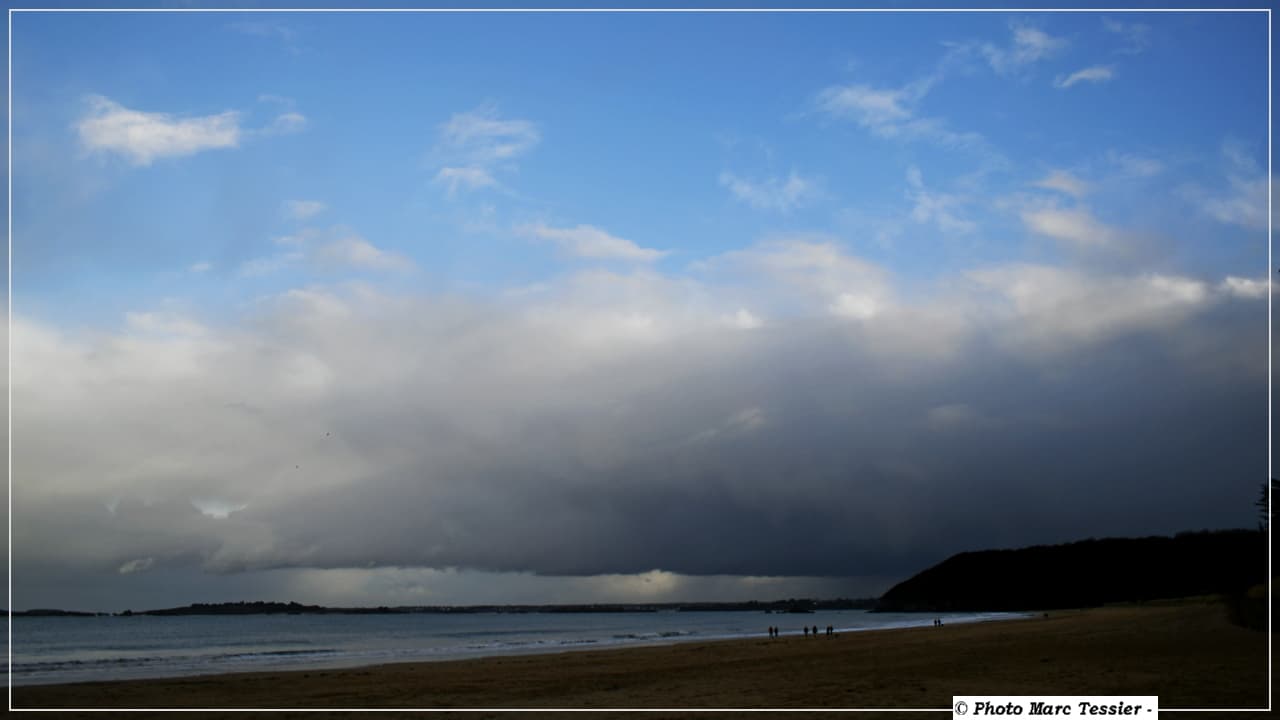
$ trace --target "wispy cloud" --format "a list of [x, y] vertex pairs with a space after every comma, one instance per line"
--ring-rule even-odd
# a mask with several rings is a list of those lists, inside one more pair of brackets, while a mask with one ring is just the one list
[[415, 266], [409, 259], [401, 255], [378, 248], [363, 238], [353, 234], [343, 236], [318, 246], [314, 250], [313, 258], [321, 264], [329, 267], [401, 272], [410, 270]]
[[261, 277], [288, 269], [309, 266], [313, 269], [327, 272], [358, 271], [409, 272], [415, 267], [412, 261], [403, 255], [379, 248], [346, 227], [336, 226], [323, 230], [309, 227], [293, 235], [276, 238], [275, 243], [286, 250], [270, 255], [251, 259], [241, 264], [237, 274], [242, 277]]
[[1118, 35], [1125, 41], [1125, 44], [1114, 52], [1130, 55], [1137, 55], [1148, 49], [1151, 43], [1151, 27], [1141, 23], [1126, 23], [1107, 17], [1102, 17], [1103, 26], [1107, 32]]
[[916, 223], [932, 224], [944, 233], [967, 233], [976, 230], [976, 224], [959, 216], [955, 210], [965, 202], [961, 196], [929, 190], [925, 185], [922, 174], [918, 167], [912, 166], [907, 169], [906, 178], [908, 185], [907, 197], [913, 204], [911, 216]]
[[296, 220], [307, 220], [322, 212], [328, 208], [323, 202], [308, 200], [293, 200], [285, 203], [285, 210], [288, 216]]
[[1023, 24], [1013, 24], [1011, 28], [1012, 40], [1008, 46], [999, 46], [989, 43], [980, 46], [979, 51], [996, 73], [1003, 75], [1013, 74], [1043, 59], [1053, 56], [1069, 45], [1065, 38], [1055, 37], [1037, 28]]
[[1090, 185], [1065, 170], [1054, 170], [1048, 175], [1033, 184], [1038, 187], [1066, 194], [1077, 198], [1082, 197], [1090, 191]]
[[440, 129], [441, 142], [450, 150], [459, 154], [476, 165], [487, 166], [511, 160], [533, 148], [540, 140], [540, 135], [534, 124], [526, 120], [499, 118], [496, 105], [489, 104], [467, 112], [454, 114]]
[[271, 123], [257, 132], [264, 135], [282, 135], [300, 132], [307, 127], [307, 118], [300, 113], [291, 111], [277, 115]]
[[1152, 177], [1164, 171], [1164, 163], [1155, 158], [1138, 154], [1122, 152], [1111, 149], [1106, 154], [1106, 161], [1115, 166], [1124, 174], [1133, 177]]
[[437, 173], [432, 182], [446, 186], [449, 197], [455, 197], [459, 190], [474, 190], [486, 187], [495, 187], [499, 185], [489, 171], [480, 167], [443, 167]]
[[555, 228], [540, 223], [517, 228], [522, 232], [553, 242], [566, 252], [577, 257], [604, 260], [618, 260], [634, 262], [653, 262], [665, 256], [668, 252], [639, 246], [634, 242], [610, 234], [598, 228], [588, 225], [580, 225], [570, 228]]
[[132, 574], [145, 571], [151, 568], [154, 564], [154, 557], [146, 557], [144, 558], [139, 558], [128, 561], [120, 565], [117, 572], [122, 575]]
[[770, 177], [762, 181], [753, 181], [727, 171], [720, 173], [719, 180], [720, 184], [725, 187], [739, 200], [759, 209], [787, 212], [805, 203], [817, 194], [817, 185], [813, 180], [805, 178], [792, 171], [785, 180], [779, 177]]
[[1082, 69], [1065, 76], [1059, 75], [1054, 82], [1054, 86], [1061, 89], [1065, 89], [1082, 82], [1098, 83], [1107, 82], [1115, 76], [1113, 67], [1099, 65]]
[[540, 132], [531, 121], [519, 119], [505, 119], [499, 116], [497, 106], [493, 104], [485, 104], [473, 110], [452, 115], [449, 120], [440, 126], [438, 142], [432, 152], [438, 168], [433, 182], [444, 186], [451, 197], [464, 190], [474, 190], [490, 187], [502, 187], [494, 175], [498, 170], [512, 168], [516, 159], [540, 143]]
[[1053, 239], [1078, 249], [1098, 248], [1110, 245], [1117, 239], [1117, 232], [1112, 228], [1098, 221], [1087, 208], [1080, 207], [1068, 209], [1052, 207], [1027, 210], [1020, 215], [1027, 228], [1036, 233]]
[[229, 24], [225, 27], [232, 31], [243, 35], [279, 41], [288, 52], [296, 55], [301, 51], [297, 42], [298, 38], [298, 33], [295, 28], [278, 21], [262, 20], [234, 22]]
[[303, 253], [295, 251], [275, 254], [268, 256], [253, 258], [241, 263], [237, 271], [237, 275], [244, 278], [252, 278], [270, 275], [295, 265], [306, 257]]
[[1218, 286], [1219, 292], [1229, 296], [1244, 299], [1258, 299], [1265, 298], [1268, 293], [1268, 281], [1234, 276], [1227, 276]]
[[908, 84], [900, 88], [877, 88], [864, 84], [857, 84], [829, 87], [820, 92], [815, 103], [818, 110], [830, 116], [850, 120], [880, 137], [911, 140], [920, 139], [951, 147], [975, 146], [982, 143], [982, 137], [978, 133], [955, 132], [940, 118], [918, 116], [916, 108], [938, 79], [936, 75]]
[[240, 113], [232, 111], [206, 116], [181, 118], [165, 113], [146, 112], [130, 109], [106, 97], [96, 95], [88, 97], [89, 111], [76, 125], [81, 143], [91, 151], [111, 153], [123, 156], [135, 165], [146, 166], [159, 158], [187, 156], [206, 150], [238, 147], [241, 138]]
[[1185, 200], [1196, 206], [1202, 213], [1224, 224], [1236, 225], [1252, 229], [1266, 229], [1268, 225], [1267, 210], [1268, 177], [1256, 161], [1245, 152], [1244, 148], [1233, 142], [1229, 141], [1223, 144], [1222, 153], [1226, 167], [1226, 187], [1211, 189], [1197, 183], [1187, 184], [1178, 189], [1179, 195]]
[[260, 37], [272, 37], [291, 42], [296, 36], [296, 32], [290, 27], [280, 22], [266, 21], [243, 21], [227, 24], [229, 29], [242, 34]]
[[271, 123], [259, 128], [245, 128], [242, 124], [243, 112], [229, 110], [213, 115], [190, 117], [131, 109], [102, 95], [92, 95], [87, 98], [89, 109], [75, 125], [82, 146], [91, 151], [114, 154], [124, 157], [133, 165], [146, 166], [158, 159], [188, 156], [207, 150], [237, 148], [246, 139], [296, 133], [306, 128], [307, 120], [302, 114], [291, 110], [277, 115]]

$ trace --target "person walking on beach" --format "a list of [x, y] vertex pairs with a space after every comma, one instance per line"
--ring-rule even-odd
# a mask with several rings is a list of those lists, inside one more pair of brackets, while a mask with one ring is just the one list
[[814, 639], [818, 636], [818, 626], [813, 626], [812, 631]]
[[808, 626], [804, 626], [803, 628], [804, 634], [806, 638], [809, 636], [809, 630]]

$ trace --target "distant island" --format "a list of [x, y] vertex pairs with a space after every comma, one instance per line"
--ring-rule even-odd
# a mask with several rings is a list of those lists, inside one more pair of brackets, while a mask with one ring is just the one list
[[[873, 609], [879, 601], [875, 598], [841, 598], [832, 600], [793, 599], [770, 601], [624, 604], [620, 603], [598, 604], [513, 605], [415, 606], [335, 607], [302, 604], [295, 602], [249, 602], [197, 603], [180, 607], [139, 611], [127, 610], [115, 614], [121, 616], [242, 615], [277, 614], [299, 615], [308, 614], [415, 614], [537, 613], [703, 612], [740, 611], [774, 613], [810, 613], [822, 610]], [[108, 614], [39, 609], [12, 613], [16, 617], [95, 616]]]

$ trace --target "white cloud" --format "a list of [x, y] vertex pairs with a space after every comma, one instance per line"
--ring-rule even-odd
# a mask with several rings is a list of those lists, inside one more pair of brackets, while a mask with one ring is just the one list
[[145, 571], [151, 568], [154, 564], [154, 557], [146, 557], [131, 560], [126, 562], [119, 566], [117, 572], [122, 575], [126, 575]]
[[821, 92], [818, 100], [820, 108], [830, 113], [849, 116], [864, 126], [884, 134], [896, 133], [903, 122], [913, 118], [915, 112], [910, 108], [923, 96], [922, 92], [910, 93], [905, 89], [876, 89], [864, 84], [830, 87]]
[[286, 202], [285, 207], [287, 213], [292, 219], [299, 220], [307, 220], [322, 212], [328, 208], [323, 202], [308, 200], [294, 200]]
[[942, 233], [955, 234], [969, 233], [976, 229], [976, 224], [957, 215], [955, 209], [966, 201], [957, 195], [931, 191], [925, 186], [921, 172], [916, 166], [910, 166], [906, 174], [908, 185], [907, 197], [913, 204], [911, 216], [916, 223], [933, 223]]
[[165, 113], [154, 113], [130, 109], [106, 97], [94, 95], [88, 97], [89, 111], [76, 123], [80, 143], [89, 151], [119, 154], [138, 166], [147, 166], [157, 159], [192, 155], [202, 151], [238, 147], [243, 139], [296, 133], [305, 129], [307, 120], [302, 114], [291, 111], [280, 114], [267, 126], [255, 129], [241, 127], [242, 112], [234, 111], [199, 117], [178, 117]]
[[270, 125], [259, 131], [262, 135], [280, 135], [296, 133], [304, 130], [307, 124], [307, 120], [305, 116], [296, 112], [286, 112], [277, 116]]
[[745, 330], [755, 329], [763, 326], [763, 321], [748, 310], [740, 307], [735, 313], [723, 316], [725, 323], [733, 327]]
[[519, 230], [539, 238], [552, 241], [565, 251], [577, 257], [608, 260], [619, 260], [637, 262], [654, 262], [669, 253], [665, 251], [642, 247], [631, 241], [614, 236], [598, 228], [588, 225], [580, 225], [570, 228], [555, 228], [542, 224], [522, 226]]
[[211, 263], [203, 261], [192, 264], [188, 268], [188, 270], [193, 273], [203, 273], [209, 271], [212, 267]]
[[[867, 319], [877, 316], [892, 306], [892, 294], [888, 274], [880, 267], [847, 253], [832, 239], [822, 236], [794, 236], [770, 240], [746, 249], [728, 252], [698, 264], [695, 268], [711, 274], [724, 273], [757, 277], [761, 286], [769, 288], [769, 301], [791, 313], [818, 313], [853, 319]], [[759, 300], [763, 291], [758, 288], [743, 293]]]
[[485, 105], [471, 111], [454, 114], [440, 129], [441, 142], [449, 149], [467, 158], [476, 165], [487, 166], [512, 160], [528, 151], [540, 141], [540, 135], [534, 124], [526, 120], [499, 118], [496, 105]]
[[983, 140], [979, 134], [952, 131], [941, 118], [917, 116], [916, 107], [938, 80], [938, 76], [930, 76], [896, 89], [879, 89], [863, 84], [829, 87], [820, 92], [816, 100], [817, 109], [831, 116], [851, 120], [879, 137], [906, 140], [924, 140], [948, 147], [969, 147], [982, 144]]
[[231, 514], [244, 510], [249, 506], [245, 503], [234, 503], [223, 499], [198, 497], [190, 500], [191, 505], [207, 517], [218, 519], [227, 519]]
[[1015, 24], [1010, 27], [1013, 34], [1012, 43], [1005, 47], [999, 47], [989, 43], [981, 46], [980, 51], [994, 71], [1002, 75], [1014, 73], [1036, 62], [1054, 55], [1067, 46], [1066, 39], [1052, 36], [1037, 28], [1021, 24]]
[[499, 116], [496, 105], [486, 104], [468, 112], [456, 113], [440, 126], [438, 142], [432, 152], [438, 170], [432, 182], [445, 186], [450, 198], [461, 192], [490, 187], [502, 187], [494, 175], [500, 170], [512, 170], [516, 159], [536, 146], [540, 140], [540, 133], [532, 122], [520, 119], [504, 119]]
[[206, 150], [237, 147], [241, 138], [240, 113], [232, 111], [201, 117], [179, 118], [163, 113], [150, 113], [129, 109], [105, 97], [90, 96], [90, 112], [78, 122], [77, 127], [81, 143], [91, 151], [110, 152], [124, 156], [133, 164], [143, 166], [151, 164], [157, 158], [187, 156]]
[[1186, 192], [1184, 195], [1200, 206], [1201, 211], [1220, 222], [1255, 229], [1267, 229], [1267, 195], [1268, 183], [1265, 177], [1248, 178], [1237, 176], [1228, 178], [1229, 187], [1226, 192], [1196, 191]]
[[1060, 170], [1054, 170], [1046, 177], [1034, 183], [1036, 187], [1052, 190], [1079, 198], [1087, 194], [1091, 190], [1088, 184], [1066, 171]]
[[1113, 244], [1118, 236], [1115, 230], [1097, 220], [1087, 208], [1062, 209], [1055, 207], [1026, 210], [1021, 215], [1023, 222], [1030, 230], [1079, 249], [1104, 247]]
[[817, 193], [816, 184], [792, 171], [785, 181], [778, 177], [771, 177], [761, 182], [754, 182], [725, 171], [720, 174], [719, 179], [720, 184], [728, 189], [739, 200], [759, 209], [787, 212], [801, 205]]
[[1268, 293], [1268, 281], [1232, 276], [1228, 276], [1218, 286], [1219, 292], [1235, 298], [1248, 299], [1258, 299], [1265, 298]]
[[459, 190], [474, 190], [486, 187], [497, 187], [498, 183], [488, 171], [479, 167], [443, 167], [437, 173], [433, 182], [447, 186], [447, 193], [450, 198], [456, 196]]
[[1250, 229], [1265, 230], [1268, 226], [1268, 179], [1264, 170], [1237, 144], [1229, 142], [1223, 144], [1222, 153], [1227, 165], [1225, 188], [1209, 189], [1197, 184], [1189, 184], [1179, 188], [1179, 194], [1186, 200], [1197, 206], [1201, 212], [1223, 224], [1236, 225]]
[[1019, 321], [1011, 341], [1046, 350], [1059, 348], [1064, 343], [1097, 342], [1117, 334], [1167, 325], [1208, 304], [1212, 299], [1207, 284], [1193, 279], [1154, 273], [1136, 276], [1096, 275], [1046, 266], [1025, 264], [990, 268], [969, 273], [969, 277], [1004, 296]]
[[1114, 68], [1107, 66], [1093, 66], [1076, 71], [1067, 76], [1058, 76], [1054, 82], [1055, 87], [1062, 89], [1069, 88], [1074, 85], [1081, 82], [1101, 83], [1111, 80], [1114, 75]]
[[415, 267], [412, 261], [402, 255], [378, 248], [346, 227], [336, 226], [324, 230], [307, 228], [295, 234], [276, 238], [274, 243], [290, 250], [249, 260], [240, 265], [238, 273], [241, 277], [259, 277], [275, 273], [288, 268], [309, 265], [312, 269], [331, 272], [349, 270], [370, 270], [396, 272], [407, 272]]
[[407, 258], [398, 254], [379, 249], [363, 238], [353, 235], [348, 235], [318, 246], [314, 250], [313, 258], [323, 265], [330, 267], [363, 269], [401, 272], [411, 270], [415, 265]]

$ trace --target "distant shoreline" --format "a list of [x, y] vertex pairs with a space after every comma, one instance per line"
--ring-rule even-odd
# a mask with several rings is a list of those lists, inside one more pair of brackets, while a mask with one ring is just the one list
[[221, 708], [473, 708], [496, 707], [601, 708], [650, 707], [947, 707], [952, 694], [1113, 694], [1160, 695], [1162, 707], [1264, 707], [1266, 703], [1267, 634], [1229, 624], [1223, 604], [1204, 600], [1063, 612], [1016, 621], [847, 633], [835, 638], [749, 639], [368, 666], [335, 670], [261, 672], [148, 680], [13, 687], [14, 707]]
[[877, 598], [839, 599], [826, 600], [796, 599], [768, 601], [720, 602], [552, 604], [535, 605], [517, 604], [495, 605], [389, 606], [365, 607], [334, 607], [302, 604], [295, 602], [249, 602], [197, 603], [180, 607], [137, 611], [127, 610], [115, 613], [79, 611], [56, 609], [35, 609], [11, 612], [13, 617], [65, 617], [229, 615], [320, 614], [422, 614], [537, 613], [698, 612], [756, 612], [780, 614], [804, 614], [827, 610], [872, 610], [878, 602]]

